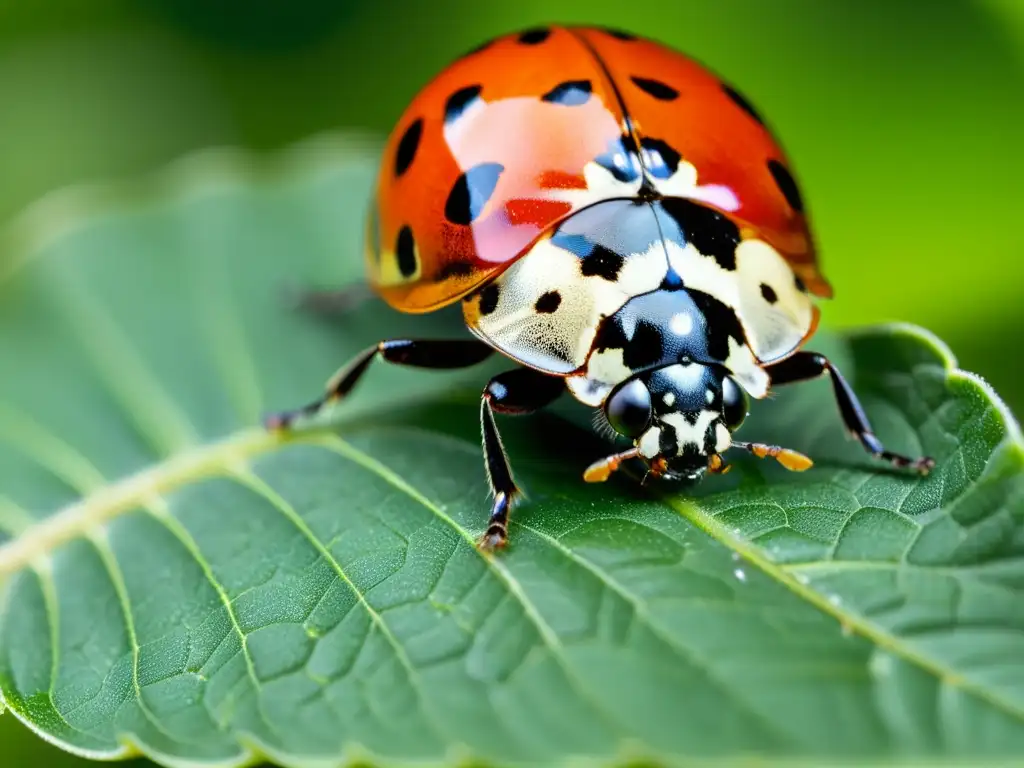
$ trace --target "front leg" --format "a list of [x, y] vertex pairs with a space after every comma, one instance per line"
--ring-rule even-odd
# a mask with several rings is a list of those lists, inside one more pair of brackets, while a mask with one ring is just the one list
[[506, 546], [508, 538], [507, 528], [511, 506], [522, 493], [514, 482], [508, 458], [495, 423], [494, 413], [520, 415], [536, 412], [558, 398], [565, 389], [564, 380], [526, 368], [518, 368], [496, 375], [483, 390], [481, 402], [481, 421], [485, 466], [494, 501], [487, 529], [479, 541], [479, 546], [486, 551]]
[[873, 431], [868, 419], [853, 390], [835, 366], [822, 354], [802, 351], [766, 368], [773, 385], [781, 385], [813, 379], [828, 374], [831, 379], [835, 395], [845, 426], [871, 454], [900, 468], [909, 467], [926, 475], [936, 464], [931, 457], [912, 458], [888, 451]]
[[379, 358], [394, 364], [423, 368], [440, 369], [454, 369], [468, 367], [480, 363], [494, 353], [492, 348], [477, 340], [425, 340], [394, 339], [381, 341], [360, 353], [330, 379], [322, 396], [316, 400], [301, 408], [269, 415], [265, 420], [265, 426], [269, 429], [288, 429], [297, 418], [314, 415], [327, 405], [344, 398], [355, 386], [374, 360]]

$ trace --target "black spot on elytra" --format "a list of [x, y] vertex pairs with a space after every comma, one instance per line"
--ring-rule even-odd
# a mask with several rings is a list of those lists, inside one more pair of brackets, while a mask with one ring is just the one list
[[794, 283], [798, 291], [803, 292], [807, 291], [806, 285], [802, 279], [799, 275], [794, 275]]
[[415, 245], [415, 241], [412, 230], [408, 225], [404, 225], [400, 230], [397, 237], [395, 249], [396, 260], [399, 271], [402, 276], [406, 278], [410, 278], [416, 273], [417, 267], [417, 258]]
[[521, 33], [518, 38], [519, 43], [529, 45], [534, 45], [539, 44], [547, 40], [550, 35], [550, 29], [542, 27], [538, 27], [527, 30]]
[[657, 326], [642, 320], [637, 323], [632, 337], [627, 343], [623, 352], [623, 363], [632, 370], [638, 370], [660, 363], [664, 355], [662, 334]]
[[416, 155], [422, 135], [423, 122], [422, 118], [418, 118], [406, 129], [399, 142], [395, 153], [394, 172], [396, 177], [402, 176], [411, 165]]
[[660, 178], [670, 178], [678, 169], [681, 155], [668, 144], [660, 139], [645, 137], [641, 142], [641, 147], [647, 159], [648, 170], [653, 177]]
[[740, 234], [737, 225], [722, 214], [695, 202], [680, 198], [664, 198], [660, 203], [668, 215], [672, 217], [687, 240], [702, 254], [714, 258], [721, 268], [732, 271], [736, 269], [735, 250], [740, 241]]
[[496, 283], [490, 283], [481, 290], [479, 306], [480, 314], [485, 316], [491, 314], [497, 308], [499, 297], [499, 289]]
[[504, 170], [504, 166], [499, 163], [481, 163], [467, 170], [458, 177], [450, 192], [445, 205], [445, 215], [448, 221], [454, 224], [469, 225], [479, 216], [495, 189], [500, 175]]
[[483, 86], [478, 84], [474, 84], [460, 89], [451, 94], [445, 103], [444, 114], [444, 119], [446, 123], [450, 123], [458, 119], [469, 105], [478, 98]]
[[760, 115], [746, 98], [732, 87], [724, 83], [722, 87], [724, 91], [734, 103], [742, 109], [759, 124], [764, 125], [764, 121]]
[[595, 244], [590, 252], [582, 259], [580, 268], [582, 276], [598, 276], [610, 282], [616, 281], [624, 263], [624, 256], [600, 245]]
[[537, 312], [545, 314], [549, 314], [555, 312], [561, 304], [562, 297], [558, 291], [551, 290], [545, 293], [537, 299], [534, 307]]
[[462, 278], [470, 276], [473, 273], [474, 269], [471, 263], [464, 261], [448, 261], [438, 271], [435, 278], [440, 281], [456, 278]]
[[620, 137], [610, 143], [608, 151], [598, 156], [594, 160], [597, 164], [608, 171], [618, 181], [627, 183], [637, 180], [641, 174], [634, 155], [628, 148], [633, 141], [627, 137]]
[[549, 239], [552, 244], [577, 256], [581, 259], [580, 268], [581, 274], [586, 277], [598, 276], [610, 281], [616, 280], [624, 264], [625, 259], [622, 255], [590, 240], [585, 235], [558, 231]]
[[729, 352], [729, 339], [731, 338], [741, 345], [745, 343], [745, 335], [740, 322], [734, 310], [711, 295], [691, 289], [688, 294], [705, 319], [707, 351], [713, 359], [724, 362], [728, 358]]
[[666, 101], [670, 101], [676, 99], [679, 95], [679, 91], [672, 87], [662, 82], [657, 80], [632, 76], [631, 79], [634, 84], [649, 95], [659, 100]]
[[773, 304], [777, 302], [778, 298], [776, 291], [772, 287], [765, 283], [761, 283], [760, 290], [763, 297], [768, 303]]
[[568, 106], [577, 106], [586, 103], [591, 96], [592, 86], [589, 80], [577, 80], [562, 82], [541, 97], [543, 101]]
[[622, 41], [633, 41], [637, 40], [637, 36], [621, 30], [605, 27], [603, 31], [607, 34]]
[[796, 212], [803, 212], [803, 201], [798, 187], [794, 179], [788, 169], [778, 160], [773, 159], [768, 161], [768, 168], [780, 190], [788, 203]]

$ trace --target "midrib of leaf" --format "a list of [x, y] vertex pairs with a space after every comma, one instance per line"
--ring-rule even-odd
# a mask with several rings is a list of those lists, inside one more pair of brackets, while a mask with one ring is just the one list
[[236, 433], [221, 441], [188, 450], [127, 477], [98, 488], [78, 501], [37, 522], [18, 537], [0, 546], [0, 580], [41, 559], [47, 559], [51, 553], [65, 543], [80, 537], [122, 514], [146, 506], [147, 501], [199, 480], [225, 474], [225, 468], [247, 463], [250, 458], [269, 451], [281, 444], [282, 438], [260, 429], [251, 429]]

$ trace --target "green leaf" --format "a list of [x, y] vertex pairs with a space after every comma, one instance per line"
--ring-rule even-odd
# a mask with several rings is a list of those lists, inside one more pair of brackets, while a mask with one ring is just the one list
[[304, 147], [270, 170], [228, 152], [197, 156], [139, 189], [58, 196], [34, 209], [11, 236], [14, 269], [0, 286], [0, 579], [0, 689], [9, 711], [45, 738], [87, 757], [117, 758], [142, 753], [166, 765], [239, 764], [263, 757], [284, 764], [607, 764], [641, 760], [677, 765], [758, 755], [768, 765], [824, 765], [856, 758], [951, 757], [983, 761], [1024, 751], [1024, 484], [1020, 431], [984, 382], [958, 370], [940, 342], [914, 327], [891, 326], [813, 342], [844, 369], [891, 449], [935, 455], [939, 466], [927, 479], [887, 470], [845, 437], [826, 381], [794, 386], [756, 407], [742, 434], [808, 451], [818, 464], [801, 475], [740, 455], [731, 474], [706, 480], [692, 496], [625, 476], [590, 486], [579, 475], [607, 447], [586, 428], [587, 413], [570, 402], [536, 417], [500, 420], [505, 441], [530, 500], [515, 512], [510, 550], [487, 558], [472, 546], [487, 519], [487, 496], [478, 438], [477, 395], [494, 365], [451, 374], [376, 367], [348, 403], [287, 441], [259, 429], [261, 414], [310, 400], [336, 366], [381, 336], [464, 334], [455, 311], [411, 318], [373, 304], [328, 320], [290, 311], [281, 298], [287, 285], [338, 285], [358, 280], [363, 213], [374, 170], [375, 147], [346, 139]]

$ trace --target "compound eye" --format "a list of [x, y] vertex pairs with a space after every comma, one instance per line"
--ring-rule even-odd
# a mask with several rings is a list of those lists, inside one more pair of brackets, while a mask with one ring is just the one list
[[723, 381], [723, 420], [730, 431], [736, 430], [743, 422], [748, 414], [749, 406], [747, 395], [739, 385], [730, 377], [726, 377]]
[[651, 420], [653, 410], [650, 392], [644, 384], [636, 378], [614, 392], [605, 404], [605, 410], [609, 422], [616, 431], [625, 436], [633, 438], [640, 436], [647, 428]]

